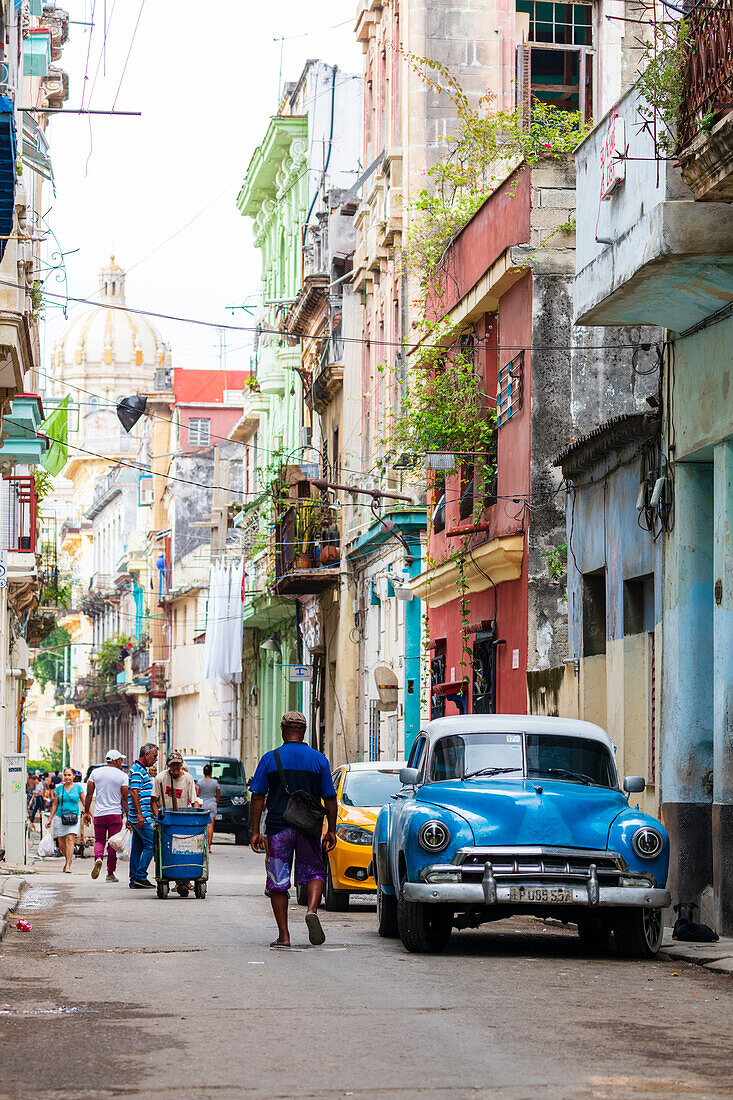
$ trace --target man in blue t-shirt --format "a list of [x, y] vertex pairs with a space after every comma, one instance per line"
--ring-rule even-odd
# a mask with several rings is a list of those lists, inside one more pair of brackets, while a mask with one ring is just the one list
[[[307, 721], [302, 713], [289, 710], [281, 720], [283, 746], [276, 750], [285, 783], [281, 779], [274, 751], [269, 751], [261, 758], [250, 784], [252, 795], [250, 807], [251, 845], [254, 852], [265, 852], [267, 876], [266, 892], [270, 898], [279, 936], [271, 947], [289, 947], [288, 906], [293, 854], [296, 858], [296, 879], [299, 886], [305, 884], [307, 888], [308, 907], [305, 919], [311, 944], [320, 945], [326, 940], [317, 912], [326, 876], [324, 850], [329, 851], [335, 848], [336, 794], [327, 757], [304, 743]], [[289, 796], [303, 790], [326, 805], [327, 831], [323, 838], [310, 836], [289, 826], [283, 817]], [[260, 833], [261, 815], [266, 804], [267, 810], [265, 837]]]
[[151, 805], [153, 782], [148, 770], [156, 763], [158, 755], [158, 746], [153, 743], [146, 743], [141, 746], [138, 758], [130, 769], [128, 782], [129, 790], [128, 824], [132, 831], [132, 836], [129, 873], [129, 885], [131, 889], [154, 888], [154, 884], [147, 877], [148, 868], [153, 856], [153, 819]]

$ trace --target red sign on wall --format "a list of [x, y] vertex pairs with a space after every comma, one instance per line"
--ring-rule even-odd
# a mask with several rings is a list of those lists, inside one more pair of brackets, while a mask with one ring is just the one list
[[609, 120], [604, 140], [601, 149], [601, 172], [600, 195], [602, 200], [608, 199], [625, 180], [626, 168], [626, 162], [625, 121], [614, 113]]

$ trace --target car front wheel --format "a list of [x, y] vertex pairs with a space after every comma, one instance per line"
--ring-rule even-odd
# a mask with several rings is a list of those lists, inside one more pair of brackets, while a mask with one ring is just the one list
[[327, 874], [324, 892], [324, 906], [327, 911], [343, 912], [348, 910], [350, 898], [349, 891], [334, 890], [330, 867], [330, 864], [327, 868]]
[[397, 902], [397, 920], [399, 935], [404, 947], [412, 953], [439, 953], [445, 948], [451, 935], [453, 920], [453, 912], [450, 907], [438, 904], [430, 904], [408, 901], [403, 897], [401, 892]]
[[640, 959], [650, 959], [656, 957], [662, 944], [663, 930], [662, 909], [643, 908], [630, 910], [619, 915], [614, 924], [614, 939], [617, 950], [622, 957]]
[[397, 915], [397, 899], [394, 895], [386, 894], [380, 885], [377, 889], [377, 928], [379, 936], [383, 938], [397, 938], [399, 934]]

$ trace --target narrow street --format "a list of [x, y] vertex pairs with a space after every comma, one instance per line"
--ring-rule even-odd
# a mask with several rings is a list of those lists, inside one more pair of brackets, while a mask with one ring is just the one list
[[373, 905], [357, 902], [347, 914], [324, 914], [325, 948], [309, 948], [300, 909], [292, 908], [294, 950], [268, 950], [273, 928], [259, 860], [250, 850], [219, 841], [214, 848], [210, 893], [204, 902], [157, 896], [89, 879], [90, 861], [75, 861], [71, 879], [44, 865], [34, 877], [16, 914], [31, 922], [31, 932], [9, 931], [0, 951], [1, 1097], [26, 1095], [85, 1098], [116, 1096], [279, 1097], [500, 1097], [523, 1098], [713, 1097], [733, 1095], [733, 980], [663, 958], [645, 965], [582, 949], [575, 934], [528, 919], [455, 934], [443, 956], [409, 956], [398, 942], [377, 938]]

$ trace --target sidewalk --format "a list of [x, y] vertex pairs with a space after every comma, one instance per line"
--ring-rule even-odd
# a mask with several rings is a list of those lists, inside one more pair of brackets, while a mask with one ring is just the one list
[[715, 943], [695, 943], [677, 942], [672, 939], [672, 929], [666, 929], [664, 935], [664, 941], [661, 954], [670, 958], [700, 965], [709, 970], [720, 973], [733, 975], [733, 937], [722, 937]]
[[9, 913], [13, 912], [17, 906], [21, 895], [27, 884], [26, 879], [20, 876], [0, 874], [0, 939], [1, 941], [7, 929]]

